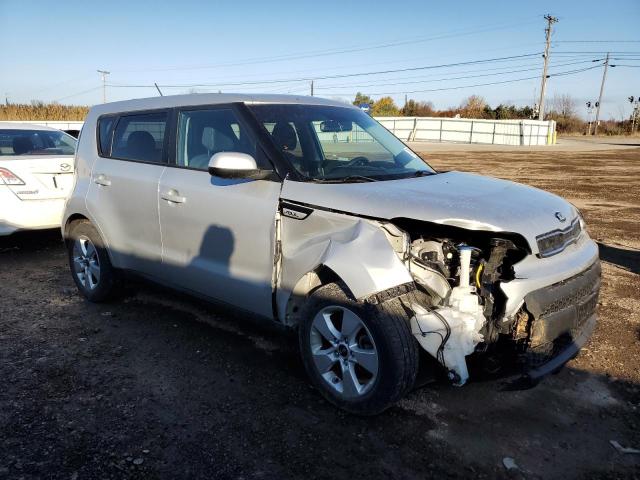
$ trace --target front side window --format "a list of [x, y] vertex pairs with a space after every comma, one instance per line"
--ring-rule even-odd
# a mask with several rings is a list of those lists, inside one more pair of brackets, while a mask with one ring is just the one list
[[395, 179], [436, 173], [426, 163], [392, 134], [367, 114], [358, 109], [336, 106], [263, 104], [249, 106], [271, 140], [298, 172], [309, 180], [328, 181], [358, 181], [358, 179], [379, 180]]
[[45, 155], [74, 155], [77, 143], [76, 139], [61, 131], [9, 129], [4, 129], [0, 131], [0, 156], [22, 156]]
[[159, 163], [164, 162], [163, 150], [168, 112], [158, 112], [145, 114], [121, 116], [117, 124], [112, 140], [111, 157], [119, 159]]
[[249, 154], [255, 159], [259, 166], [262, 162], [258, 155], [255, 138], [238, 118], [233, 109], [229, 107], [193, 110], [180, 112], [178, 121], [177, 164], [180, 166], [203, 170], [207, 170], [210, 158], [217, 153], [224, 152], [237, 152]]

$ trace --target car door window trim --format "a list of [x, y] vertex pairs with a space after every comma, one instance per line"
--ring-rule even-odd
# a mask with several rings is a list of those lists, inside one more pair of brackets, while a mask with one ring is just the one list
[[[96, 138], [98, 157], [105, 159], [117, 160], [122, 161], [145, 164], [157, 165], [165, 167], [169, 165], [169, 138], [168, 129], [172, 128], [173, 120], [173, 109], [169, 108], [163, 108], [159, 109], [154, 109], [130, 111], [115, 113], [111, 113], [99, 116], [96, 122]], [[116, 131], [121, 121], [126, 117], [139, 116], [160, 113], [166, 113], [167, 117], [165, 123], [165, 129], [163, 137], [163, 151], [160, 161], [151, 161], [117, 157], [112, 155], [113, 147], [113, 142]], [[101, 150], [99, 126], [101, 120], [114, 117], [115, 121], [110, 130], [109, 156], [104, 155]]]

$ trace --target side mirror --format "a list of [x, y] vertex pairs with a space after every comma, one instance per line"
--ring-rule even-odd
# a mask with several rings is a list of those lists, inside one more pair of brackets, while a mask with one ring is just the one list
[[256, 180], [272, 178], [273, 170], [267, 170], [259, 169], [254, 158], [250, 155], [238, 152], [220, 152], [213, 155], [209, 161], [208, 168], [210, 175], [222, 178], [231, 179], [252, 179]]

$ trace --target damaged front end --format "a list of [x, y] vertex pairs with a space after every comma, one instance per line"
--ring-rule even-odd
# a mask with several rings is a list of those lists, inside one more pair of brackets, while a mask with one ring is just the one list
[[273, 284], [277, 308], [276, 317], [288, 325], [297, 324], [304, 301], [313, 290], [328, 282], [341, 281], [356, 300], [379, 302], [388, 297], [400, 297], [411, 322], [411, 330], [421, 347], [441, 365], [452, 383], [462, 386], [470, 378], [468, 359], [477, 357], [483, 371], [493, 374], [509, 372], [515, 367], [528, 378], [534, 380], [559, 368], [576, 354], [593, 330], [600, 275], [597, 247], [585, 232], [576, 237], [559, 253], [546, 256], [532, 250], [526, 238], [516, 233], [490, 231], [404, 218], [378, 220], [283, 200], [279, 214], [276, 263]]
[[[558, 369], [575, 355], [591, 334], [595, 321], [595, 309], [599, 289], [600, 267], [596, 258], [587, 269], [574, 276], [536, 288], [550, 278], [545, 270], [553, 269], [552, 260], [543, 259], [538, 278], [521, 278], [517, 272], [519, 263], [527, 265], [538, 258], [532, 255], [525, 239], [516, 234], [467, 231], [461, 228], [403, 220], [384, 227], [394, 248], [411, 273], [417, 289], [423, 293], [408, 305], [413, 313], [411, 320], [412, 332], [423, 349], [441, 364], [453, 384], [462, 385], [469, 379], [468, 356], [480, 357], [491, 372], [512, 371], [514, 367], [528, 379], [533, 380]], [[558, 271], [553, 274], [561, 276], [567, 272]], [[556, 267], [563, 269], [560, 261]], [[516, 288], [504, 288], [511, 284]]]

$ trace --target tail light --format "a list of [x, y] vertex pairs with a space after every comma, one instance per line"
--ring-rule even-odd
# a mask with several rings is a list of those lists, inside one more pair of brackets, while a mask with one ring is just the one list
[[9, 170], [4, 168], [0, 168], [0, 183], [3, 183], [7, 185], [25, 185], [25, 182], [19, 177], [14, 174]]

